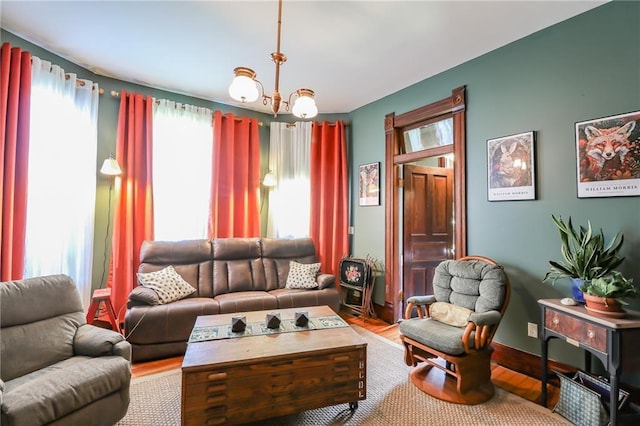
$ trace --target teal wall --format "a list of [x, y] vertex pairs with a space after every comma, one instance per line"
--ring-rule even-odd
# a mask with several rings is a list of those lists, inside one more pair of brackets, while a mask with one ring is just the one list
[[[541, 283], [550, 259], [560, 259], [559, 239], [551, 219], [552, 214], [571, 216], [581, 224], [590, 219], [595, 228], [603, 228], [607, 237], [621, 231], [625, 237], [623, 251], [627, 258], [620, 269], [640, 282], [640, 197], [577, 199], [574, 126], [576, 122], [640, 110], [640, 2], [616, 2], [607, 4], [484, 55], [352, 112], [353, 154], [350, 167], [375, 161], [384, 161], [384, 116], [391, 111], [400, 114], [449, 96], [452, 89], [465, 85], [467, 95], [467, 229], [468, 253], [489, 256], [504, 265], [512, 283], [512, 299], [496, 337], [497, 342], [539, 355], [539, 340], [527, 338], [527, 322], [541, 323], [537, 299], [570, 296], [569, 282], [557, 282], [555, 286]], [[536, 131], [537, 179], [537, 201], [487, 202], [486, 139], [530, 131]], [[360, 207], [353, 204], [354, 253], [358, 255], [371, 254], [384, 259], [384, 207]], [[575, 364], [582, 362], [578, 351], [566, 351], [561, 344], [550, 344], [550, 356]], [[374, 300], [381, 304], [384, 300], [383, 282], [377, 282]], [[352, 190], [356, 190], [357, 182], [352, 182]]]

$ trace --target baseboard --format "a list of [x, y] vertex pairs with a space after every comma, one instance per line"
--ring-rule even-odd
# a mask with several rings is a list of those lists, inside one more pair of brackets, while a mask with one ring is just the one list
[[[492, 357], [492, 361], [502, 366], [537, 379], [541, 379], [542, 366], [540, 356], [523, 351], [495, 342], [491, 343], [494, 350]], [[547, 366], [548, 374], [553, 370], [570, 374], [577, 370], [575, 367], [554, 361], [549, 360]]]
[[377, 317], [390, 324], [394, 324], [397, 322], [393, 317], [393, 313], [392, 315], [393, 310], [390, 304], [381, 305], [374, 303], [374, 310], [376, 313]]

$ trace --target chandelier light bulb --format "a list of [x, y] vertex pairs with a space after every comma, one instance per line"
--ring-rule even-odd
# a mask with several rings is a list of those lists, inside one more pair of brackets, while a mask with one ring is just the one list
[[229, 95], [234, 99], [243, 103], [256, 101], [260, 95], [255, 78], [255, 72], [248, 68], [238, 67], [234, 69], [235, 76], [229, 88]]
[[314, 98], [313, 99], [314, 93], [311, 89], [299, 89], [297, 92], [298, 97], [295, 101], [292, 110], [293, 115], [299, 118], [308, 119], [315, 117], [317, 115], [318, 111]]

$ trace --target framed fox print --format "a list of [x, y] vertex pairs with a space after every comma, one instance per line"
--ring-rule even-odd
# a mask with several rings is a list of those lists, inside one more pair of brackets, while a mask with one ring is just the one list
[[535, 135], [533, 131], [487, 140], [488, 166], [488, 201], [534, 200], [536, 196], [535, 185], [534, 149]]
[[575, 123], [577, 166], [577, 188], [578, 198], [632, 196], [640, 196], [640, 111], [617, 115]]

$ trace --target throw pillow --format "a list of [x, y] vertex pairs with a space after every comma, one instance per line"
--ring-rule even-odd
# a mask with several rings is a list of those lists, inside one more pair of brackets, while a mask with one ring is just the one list
[[285, 288], [294, 289], [311, 289], [318, 288], [318, 284], [316, 278], [320, 268], [320, 263], [306, 264], [299, 263], [295, 261], [290, 261], [290, 266]]
[[159, 304], [166, 304], [183, 298], [197, 291], [177, 273], [174, 267], [171, 265], [161, 270], [148, 273], [137, 273], [139, 284], [144, 287], [152, 289], [158, 294]]
[[435, 302], [429, 306], [429, 313], [431, 318], [446, 324], [457, 327], [465, 327], [467, 323], [469, 316], [473, 311], [464, 307], [459, 306], [444, 302]]

